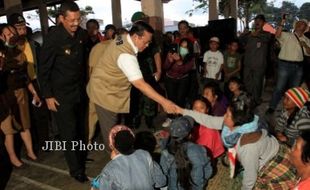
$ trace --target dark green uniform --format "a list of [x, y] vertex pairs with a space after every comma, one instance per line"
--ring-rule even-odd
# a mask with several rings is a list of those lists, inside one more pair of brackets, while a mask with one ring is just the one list
[[[133, 121], [129, 121], [129, 125], [133, 125], [135, 127], [139, 127], [140, 123], [141, 116], [145, 115], [145, 120], [148, 127], [153, 127], [153, 119], [157, 113], [157, 103], [151, 99], [144, 95], [137, 89], [133, 86], [131, 90], [131, 95], [130, 110], [129, 119], [133, 119]], [[154, 43], [153, 43], [142, 52], [139, 53], [137, 58], [139, 63], [140, 69], [142, 73], [144, 80], [158, 92], [160, 91], [159, 85], [155, 79], [153, 74], [157, 72], [154, 58], [155, 54], [160, 52], [160, 48]]]

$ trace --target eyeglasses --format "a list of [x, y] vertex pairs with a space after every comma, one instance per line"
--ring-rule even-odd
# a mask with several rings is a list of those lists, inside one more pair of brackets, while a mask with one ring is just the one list
[[81, 20], [81, 18], [73, 19], [67, 19], [65, 16], [64, 19], [65, 20], [69, 23], [74, 24], [80, 24]]

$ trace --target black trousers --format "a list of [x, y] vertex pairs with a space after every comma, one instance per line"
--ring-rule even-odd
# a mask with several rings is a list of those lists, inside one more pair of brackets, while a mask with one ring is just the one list
[[35, 79], [31, 81], [36, 91], [40, 97], [43, 104], [39, 107], [33, 106], [32, 101], [33, 96], [28, 90], [29, 102], [29, 107], [31, 123], [31, 127], [30, 129], [32, 138], [33, 146], [35, 152], [38, 152], [41, 147], [45, 144], [45, 140], [48, 140], [48, 128], [50, 119], [50, 113], [44, 100], [41, 95], [39, 88], [38, 83], [36, 79]]
[[176, 79], [168, 77], [166, 77], [165, 85], [167, 93], [168, 99], [176, 103], [178, 106], [183, 107], [184, 107], [186, 98], [188, 94], [188, 90], [190, 89], [189, 84], [189, 76], [179, 79]]
[[74, 151], [72, 148], [72, 142], [81, 140], [85, 145], [85, 136], [86, 116], [85, 112], [86, 108], [83, 103], [74, 103], [58, 102], [61, 104], [57, 108], [57, 112], [51, 113], [53, 114], [57, 124], [61, 141], [66, 141], [66, 149], [64, 152], [65, 158], [69, 168], [71, 176], [76, 176], [80, 174], [85, 173], [85, 169], [86, 151], [78, 148], [80, 147], [74, 147]]
[[0, 190], [4, 190], [11, 175], [12, 169], [12, 165], [11, 163], [5, 147], [4, 141], [5, 137], [3, 133], [0, 130]]

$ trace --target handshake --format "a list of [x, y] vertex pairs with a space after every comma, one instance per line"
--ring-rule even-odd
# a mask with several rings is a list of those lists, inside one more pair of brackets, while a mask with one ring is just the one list
[[163, 107], [165, 112], [167, 112], [169, 114], [183, 114], [183, 108], [180, 107], [176, 105], [176, 104], [169, 100], [165, 99], [165, 101], [161, 104]]

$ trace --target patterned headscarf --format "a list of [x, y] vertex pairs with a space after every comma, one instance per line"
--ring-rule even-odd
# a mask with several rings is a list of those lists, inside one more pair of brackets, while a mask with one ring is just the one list
[[109, 146], [112, 150], [115, 149], [115, 137], [118, 132], [123, 131], [125, 130], [130, 132], [133, 136], [135, 136], [131, 129], [124, 125], [116, 125], [110, 130], [109, 137]]

